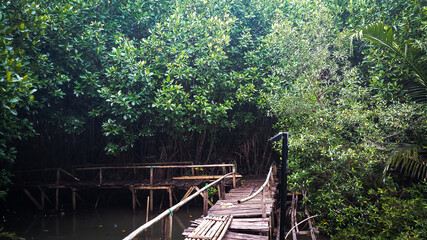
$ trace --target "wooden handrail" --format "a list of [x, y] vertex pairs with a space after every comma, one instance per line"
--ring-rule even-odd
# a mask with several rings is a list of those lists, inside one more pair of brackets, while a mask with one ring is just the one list
[[208, 165], [182, 165], [154, 166], [156, 165], [151, 166], [147, 165], [148, 166], [107, 166], [93, 167], [89, 167], [75, 168], [75, 170], [90, 170], [109, 169], [145, 169], [154, 168], [158, 169], [177, 168], [204, 168], [223, 167], [232, 167], [235, 165], [233, 164], [210, 164]]
[[269, 172], [267, 176], [266, 180], [262, 186], [252, 195], [249, 196], [243, 199], [237, 201], [238, 203], [239, 204], [247, 201], [253, 198], [258, 195], [261, 191], [263, 191], [265, 187], [268, 183], [270, 180], [271, 175], [273, 167], [274, 164], [275, 166], [275, 163], [273, 163], [270, 167]]
[[185, 161], [183, 162], [162, 162], [142, 163], [127, 163], [123, 164], [119, 163], [101, 164], [87, 164], [73, 165], [72, 167], [73, 169], [80, 168], [88, 168], [92, 167], [97, 168], [107, 166], [115, 167], [116, 166], [120, 167], [121, 166], [127, 166], [131, 167], [136, 166], [152, 166], [169, 164], [174, 165], [190, 165], [194, 163], [190, 161]]
[[182, 206], [197, 196], [208, 188], [216, 184], [228, 176], [228, 175], [235, 174], [235, 172], [231, 172], [231, 173], [226, 174], [217, 180], [207, 185], [199, 190], [195, 193], [183, 200], [178, 203], [172, 207], [166, 210], [159, 215], [155, 218], [153, 219], [141, 226], [123, 239], [124, 240], [131, 240], [136, 237], [139, 233], [153, 225], [155, 223], [159, 221], [170, 214], [174, 211]]

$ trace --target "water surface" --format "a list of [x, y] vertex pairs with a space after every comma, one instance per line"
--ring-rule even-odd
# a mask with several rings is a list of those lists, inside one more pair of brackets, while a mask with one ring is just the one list
[[[61, 214], [46, 213], [42, 214], [37, 214], [26, 212], [21, 212], [9, 214], [3, 220], [5, 231], [14, 232], [28, 240], [92, 240], [97, 239], [114, 240], [121, 239], [129, 234], [134, 230], [145, 223], [146, 213], [144, 210], [138, 210], [134, 212], [128, 208], [109, 208], [111, 209], [91, 210], [81, 210], [74, 212], [65, 212]], [[202, 214], [200, 207], [188, 208], [183, 207], [179, 211], [174, 213], [173, 230], [173, 239], [184, 239], [181, 235], [184, 229], [190, 226], [190, 221], [200, 217]], [[162, 221], [153, 225], [148, 232], [139, 235], [138, 239], [162, 239]], [[149, 217], [151, 219], [158, 215], [159, 211]]]

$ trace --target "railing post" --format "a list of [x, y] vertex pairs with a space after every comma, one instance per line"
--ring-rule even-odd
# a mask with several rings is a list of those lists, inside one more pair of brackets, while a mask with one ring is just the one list
[[233, 178], [233, 188], [236, 188], [236, 169], [235, 164], [232, 164]]
[[222, 198], [220, 199], [224, 200], [225, 198], [225, 179], [223, 179], [223, 181], [222, 179], [220, 183], [221, 185], [221, 196]]
[[208, 215], [208, 191], [206, 190], [204, 191], [203, 192], [203, 215], [206, 216]]
[[57, 184], [56, 189], [55, 210], [58, 211], [59, 209], [59, 191], [60, 175], [60, 171], [58, 167], [57, 171], [56, 176], [57, 174], [56, 182], [56, 186]]
[[263, 189], [261, 193], [261, 197], [262, 213], [262, 218], [266, 218], [266, 210], [265, 203], [264, 190], [264, 186]]
[[72, 189], [72, 203], [73, 211], [77, 210], [76, 209], [76, 188], [72, 188], [71, 191]]
[[172, 212], [169, 214], [168, 229], [166, 237], [167, 240], [172, 240], [172, 236], [173, 220], [173, 212]]
[[102, 167], [100, 167], [99, 170], [99, 185], [102, 185], [103, 180], [102, 173]]
[[132, 208], [134, 212], [136, 209], [136, 190], [134, 189], [130, 189], [130, 190], [132, 194]]
[[150, 210], [149, 212], [150, 197], [148, 195], [147, 199], [146, 214], [146, 222], [148, 222], [149, 218], [149, 214]]
[[219, 185], [217, 185], [218, 199], [222, 199], [221, 192], [221, 186]]
[[[150, 211], [153, 211], [153, 204], [154, 200], [153, 195], [153, 191], [154, 190], [150, 189]], [[154, 171], [153, 166], [150, 166], [150, 185], [152, 188], [153, 184], [153, 180], [154, 176], [153, 171]]]
[[[195, 176], [195, 168], [193, 167], [191, 168], [192, 172], [192, 176]], [[193, 161], [191, 164], [192, 165], [194, 165]]]
[[168, 190], [167, 190], [169, 194], [169, 197], [170, 209], [173, 205], [173, 200], [172, 191], [172, 187], [169, 187]]
[[44, 191], [41, 187], [40, 191], [41, 189], [41, 207], [43, 211], [45, 208], [45, 202]]

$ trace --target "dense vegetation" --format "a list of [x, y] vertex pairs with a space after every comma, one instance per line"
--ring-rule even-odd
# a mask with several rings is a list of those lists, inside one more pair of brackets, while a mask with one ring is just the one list
[[219, 0], [89, 0], [38, 0], [0, 0], [0, 116], [0, 198], [4, 198], [12, 177], [11, 168], [54, 166], [68, 167], [72, 164], [114, 162], [191, 161], [200, 163], [237, 162], [240, 171], [249, 174], [263, 174], [273, 161], [267, 139], [277, 131], [288, 131], [290, 135], [290, 186], [293, 191], [308, 190], [311, 212], [321, 214], [316, 223], [335, 239], [421, 239], [427, 230], [426, 136], [427, 128], [426, 87], [426, 32], [427, 10], [424, 1], [408, 0], [385, 1], [373, 0], [253, 0], [241, 1]]

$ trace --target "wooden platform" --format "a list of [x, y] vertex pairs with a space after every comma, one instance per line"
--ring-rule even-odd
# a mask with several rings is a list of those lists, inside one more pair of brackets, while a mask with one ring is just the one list
[[[215, 216], [233, 216], [231, 224], [223, 239], [230, 240], [272, 239], [273, 233], [273, 222], [275, 218], [274, 213], [274, 198], [276, 190], [275, 185], [270, 188], [272, 189], [265, 189], [264, 194], [265, 217], [262, 217], [262, 193], [250, 200], [239, 204], [238, 201], [251, 195], [256, 192], [266, 179], [252, 179], [250, 180], [245, 180], [240, 188], [233, 189], [228, 193], [226, 193], [223, 200], [218, 200], [214, 206], [209, 209], [208, 215]], [[192, 222], [191, 226], [185, 230], [184, 229], [183, 235], [187, 237], [200, 225], [204, 218], [199, 218]]]

